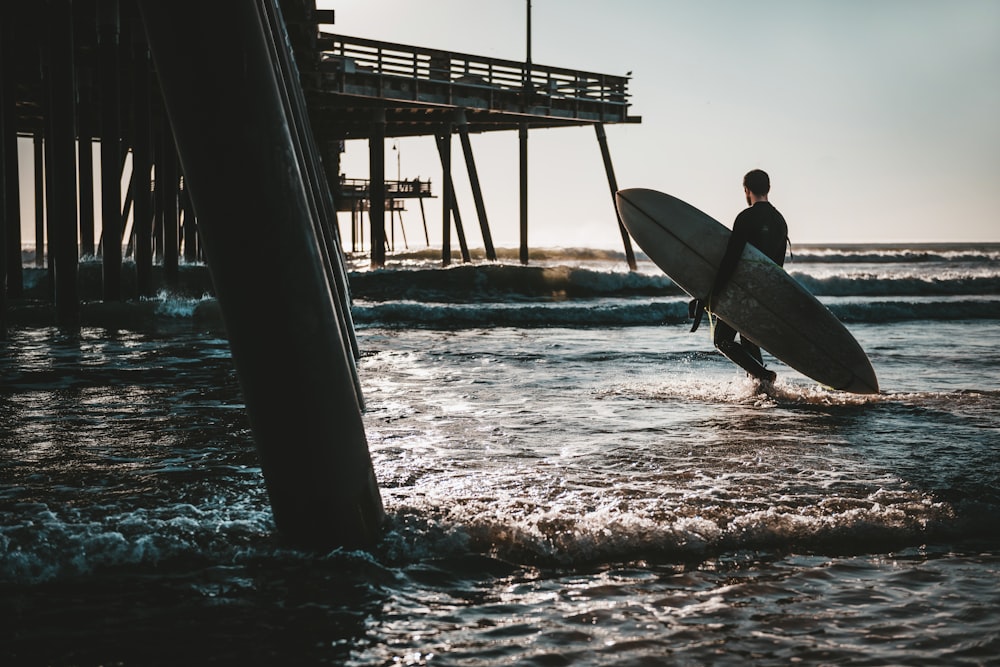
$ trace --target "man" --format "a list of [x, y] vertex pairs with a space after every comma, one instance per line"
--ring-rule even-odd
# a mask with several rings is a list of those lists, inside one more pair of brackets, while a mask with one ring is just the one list
[[[784, 263], [787, 238], [787, 225], [783, 217], [768, 200], [770, 181], [768, 174], [756, 168], [745, 175], [743, 185], [748, 207], [736, 217], [726, 251], [718, 271], [711, 291], [705, 301], [710, 311], [712, 298], [721, 292], [732, 275], [747, 243], [753, 245], [780, 266]], [[769, 383], [775, 380], [776, 374], [765, 367], [758, 347], [741, 336], [739, 344], [735, 342], [737, 331], [722, 321], [716, 321], [714, 333], [714, 344], [725, 356], [759, 380]]]

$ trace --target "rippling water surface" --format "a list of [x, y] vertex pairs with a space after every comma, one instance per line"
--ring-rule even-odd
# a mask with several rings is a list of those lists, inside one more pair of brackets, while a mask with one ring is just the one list
[[226, 340], [178, 316], [147, 332], [88, 329], [70, 336], [48, 328], [15, 328], [0, 355], [0, 595], [2, 664], [438, 664], [442, 665], [771, 664], [991, 664], [1000, 653], [1000, 547], [1000, 330], [991, 319], [874, 321], [849, 325], [876, 366], [883, 392], [873, 397], [827, 391], [771, 359], [781, 379], [764, 394], [685, 325], [417, 327], [366, 323], [358, 330], [368, 436], [388, 515], [386, 538], [374, 552], [306, 553], [286, 548], [273, 534], [273, 523]]

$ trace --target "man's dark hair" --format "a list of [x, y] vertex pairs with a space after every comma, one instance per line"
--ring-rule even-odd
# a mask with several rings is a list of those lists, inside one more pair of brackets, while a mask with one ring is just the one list
[[766, 196], [770, 188], [770, 180], [767, 173], [759, 169], [755, 169], [746, 174], [743, 181], [743, 185], [752, 193], [759, 196]]

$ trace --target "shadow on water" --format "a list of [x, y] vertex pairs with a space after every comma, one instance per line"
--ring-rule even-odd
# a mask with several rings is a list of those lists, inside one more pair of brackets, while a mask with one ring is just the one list
[[388, 597], [384, 587], [396, 577], [364, 554], [334, 554], [324, 558], [306, 557], [301, 553], [275, 551], [235, 564], [167, 561], [155, 567], [113, 568], [90, 576], [32, 586], [3, 585], [5, 626], [1, 651], [5, 664], [278, 664], [290, 655], [306, 664], [343, 664], [357, 646], [364, 645], [371, 624], [379, 618]]

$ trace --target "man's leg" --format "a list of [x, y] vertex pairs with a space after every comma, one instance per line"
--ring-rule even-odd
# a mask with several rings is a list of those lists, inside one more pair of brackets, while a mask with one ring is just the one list
[[[766, 369], [763, 365], [760, 355], [759, 348], [748, 341], [744, 342], [741, 335], [741, 344], [735, 342], [736, 330], [722, 321], [717, 321], [715, 327], [714, 344], [726, 357], [741, 367], [752, 376], [763, 381], [772, 382], [777, 378], [775, 373]], [[747, 349], [746, 344], [751, 345], [753, 351]], [[752, 352], [756, 351], [756, 358]]]
[[750, 356], [762, 366], [764, 366], [762, 355], [759, 347], [741, 335], [740, 336], [740, 345], [746, 350]]

